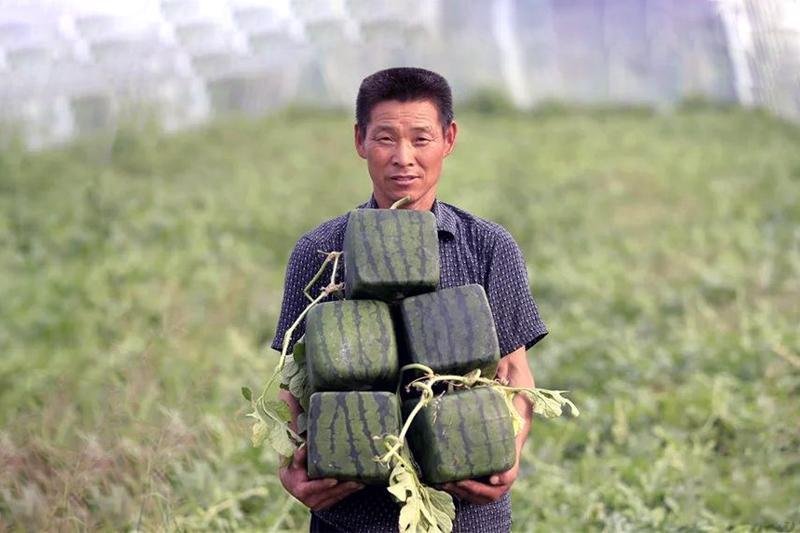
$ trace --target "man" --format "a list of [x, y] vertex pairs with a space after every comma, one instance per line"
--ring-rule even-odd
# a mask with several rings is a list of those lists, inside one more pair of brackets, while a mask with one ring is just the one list
[[[505, 354], [498, 367], [498, 378], [514, 386], [533, 387], [534, 383], [525, 352], [548, 333], [529, 291], [525, 264], [519, 248], [505, 228], [435, 199], [444, 160], [454, 149], [458, 129], [453, 117], [451, 92], [446, 80], [433, 72], [415, 68], [396, 68], [378, 72], [364, 79], [357, 95], [354, 135], [356, 152], [366, 161], [373, 188], [372, 198], [359, 208], [389, 208], [395, 201], [409, 195], [412, 201], [403, 208], [433, 211], [437, 219], [441, 271], [440, 288], [479, 283], [485, 288], [496, 325], [501, 353]], [[279, 472], [283, 487], [312, 510], [311, 531], [397, 531], [398, 507], [384, 487], [366, 487], [354, 482], [338, 482], [332, 479], [308, 480], [305, 450], [299, 450], [290, 465]], [[519, 457], [530, 426], [530, 407], [519, 397], [517, 407], [526, 421], [517, 439], [517, 461], [511, 469], [483, 481], [469, 480], [445, 484], [442, 488], [455, 496], [456, 512], [454, 531], [509, 531], [511, 523], [509, 490], [519, 471]], [[319, 251], [341, 250], [347, 214], [327, 222], [300, 238], [289, 260], [282, 309], [273, 348], [280, 351], [284, 333], [308, 303], [301, 292], [324, 260]], [[296, 417], [301, 409], [290, 395], [281, 391]], [[295, 332], [292, 343], [304, 332], [302, 327]], [[324, 282], [319, 282], [312, 293], [318, 294]]]

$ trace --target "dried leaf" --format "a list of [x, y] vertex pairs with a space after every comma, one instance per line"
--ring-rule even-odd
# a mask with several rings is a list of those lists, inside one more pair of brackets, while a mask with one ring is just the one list
[[534, 389], [523, 392], [533, 405], [533, 412], [546, 418], [552, 418], [561, 416], [565, 406], [569, 410], [569, 414], [576, 417], [579, 416], [579, 411], [572, 401], [562, 395], [563, 391], [556, 391], [544, 389]]
[[390, 475], [388, 490], [401, 505], [399, 520], [399, 531], [404, 532], [441, 532], [450, 533], [452, 529], [455, 510], [452, 498], [449, 494], [426, 486], [422, 484], [404, 447], [401, 452], [402, 458], [394, 458], [395, 464]]
[[266, 438], [268, 433], [268, 429], [267, 424], [259, 420], [253, 424], [252, 429], [251, 441], [253, 446], [257, 447], [261, 446]]
[[518, 435], [524, 426], [525, 420], [519, 412], [513, 402], [517, 392], [507, 390], [503, 390], [502, 395], [509, 413], [511, 416], [513, 430], [515, 436]]
[[475, 385], [475, 384], [481, 375], [481, 369], [476, 369], [464, 375], [464, 384], [469, 388]]

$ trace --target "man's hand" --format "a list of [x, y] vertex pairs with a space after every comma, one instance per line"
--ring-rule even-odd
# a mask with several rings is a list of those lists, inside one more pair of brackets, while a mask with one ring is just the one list
[[505, 494], [509, 491], [519, 472], [519, 459], [509, 471], [491, 475], [488, 483], [486, 483], [475, 480], [465, 480], [442, 485], [442, 489], [462, 499], [476, 504], [483, 505], [499, 500]]
[[[481, 505], [496, 501], [509, 491], [512, 485], [518, 476], [521, 453], [529, 431], [531, 419], [531, 410], [527, 400], [520, 395], [514, 400], [515, 406], [525, 422], [515, 440], [516, 450], [516, 462], [508, 471], [490, 476], [488, 483], [475, 480], [465, 480], [442, 485], [442, 489], [464, 500]], [[535, 387], [533, 376], [528, 363], [525, 347], [521, 347], [500, 359], [497, 370], [497, 379], [501, 382], [518, 387]]]
[[291, 463], [287, 466], [282, 466], [279, 470], [279, 477], [285, 489], [301, 502], [314, 511], [323, 510], [334, 505], [356, 491], [361, 489], [365, 486], [354, 481], [340, 482], [332, 478], [309, 480], [307, 473], [307, 448], [303, 446], [295, 452]]

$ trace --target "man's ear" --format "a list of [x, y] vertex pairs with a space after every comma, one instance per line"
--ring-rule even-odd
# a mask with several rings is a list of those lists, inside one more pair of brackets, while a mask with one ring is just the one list
[[366, 159], [366, 150], [364, 142], [365, 140], [363, 135], [362, 137], [361, 131], [357, 122], [354, 126], [354, 142], [356, 150], [358, 154], [362, 159]]
[[458, 129], [456, 122], [453, 120], [448, 127], [444, 130], [445, 157], [449, 155], [454, 150]]

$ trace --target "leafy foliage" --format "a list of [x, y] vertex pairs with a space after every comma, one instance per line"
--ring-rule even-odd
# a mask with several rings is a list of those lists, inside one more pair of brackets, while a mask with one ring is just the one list
[[291, 437], [292, 432], [289, 426], [291, 416], [288, 407], [283, 401], [275, 400], [270, 400], [263, 396], [253, 401], [254, 411], [247, 415], [256, 420], [252, 427], [252, 444], [257, 447], [266, 442], [279, 454], [283, 456], [292, 456], [297, 446]]
[[384, 441], [391, 454], [390, 460], [393, 464], [387, 489], [401, 506], [399, 517], [399, 528], [400, 532], [440, 533], [448, 533], [452, 531], [455, 514], [455, 507], [451, 496], [447, 493], [425, 485], [420, 481], [417, 470], [406, 448], [396, 448], [399, 440], [396, 436], [385, 436]]
[[[800, 373], [793, 362], [800, 352], [799, 305], [800, 129], [756, 111], [699, 109], [676, 114], [554, 109], [548, 112], [497, 117], [460, 112], [458, 146], [447, 160], [439, 191], [441, 199], [504, 225], [522, 247], [533, 291], [551, 334], [528, 353], [537, 381], [557, 389], [572, 389], [582, 417], [534, 424], [512, 492], [515, 522], [541, 531], [628, 530], [784, 530], [799, 523], [800, 463]], [[133, 158], [107, 139], [29, 155], [12, 149], [0, 156], [0, 529], [25, 530], [169, 530], [307, 530], [308, 512], [285, 495], [275, 475], [279, 460], [269, 447], [252, 448], [244, 437], [251, 430], [238, 394], [243, 378], [254, 388], [274, 366], [278, 356], [264, 346], [273, 339], [287, 257], [298, 235], [368, 199], [370, 183], [362, 162], [353, 152], [349, 114], [306, 115], [278, 114], [260, 121], [228, 121], [171, 136], [151, 135], [137, 144]]]

